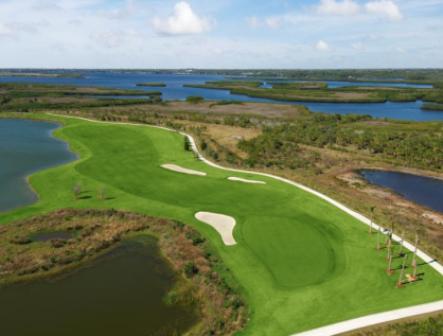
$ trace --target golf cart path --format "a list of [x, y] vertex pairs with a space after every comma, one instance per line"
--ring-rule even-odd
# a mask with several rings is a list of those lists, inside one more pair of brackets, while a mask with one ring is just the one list
[[425, 314], [443, 310], [443, 301], [436, 302], [395, 310], [366, 316], [334, 324], [300, 333], [291, 336], [324, 336], [335, 335], [355, 330], [382, 323], [401, 319]]
[[[432, 303], [424, 304], [386, 312], [374, 314], [334, 324], [320, 328], [292, 335], [293, 336], [331, 336], [350, 331], [397, 320], [409, 317], [426, 314], [443, 310], [443, 299]], [[252, 174], [266, 177], [281, 181], [303, 190], [316, 196], [331, 204], [365, 224], [371, 226], [371, 220], [363, 215], [351, 209], [339, 202], [313, 189], [285, 178], [265, 173], [224, 167], [206, 159], [200, 152], [193, 137], [183, 132], [160, 126], [133, 123], [119, 122], [109, 122], [90, 119], [82, 117], [50, 113], [46, 115], [58, 117], [82, 120], [95, 123], [113, 125], [127, 125], [141, 127], [148, 127], [160, 129], [181, 134], [189, 139], [192, 149], [200, 160], [212, 167], [227, 171], [245, 174]], [[417, 256], [443, 276], [443, 265], [421, 250], [417, 248]], [[413, 252], [416, 249], [414, 245], [404, 240], [394, 233], [392, 237], [395, 242], [403, 242], [404, 247]], [[383, 232], [385, 228], [372, 222], [372, 227]]]

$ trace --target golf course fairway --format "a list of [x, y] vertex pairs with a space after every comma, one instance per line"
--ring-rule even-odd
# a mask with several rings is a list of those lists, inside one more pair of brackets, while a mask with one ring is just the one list
[[[443, 299], [443, 278], [428, 265], [421, 265], [418, 272], [424, 272], [423, 280], [397, 289], [398, 271], [391, 277], [386, 274], [386, 250], [375, 251], [376, 234], [368, 235], [368, 227], [346, 213], [312, 194], [271, 178], [249, 174], [234, 174], [239, 178], [263, 181], [267, 184], [234, 183], [228, 180], [234, 173], [211, 167], [196, 159], [194, 153], [184, 150], [184, 139], [180, 134], [152, 127], [97, 123], [83, 120], [43, 115], [32, 116], [59, 122], [64, 125], [54, 134], [70, 144], [71, 149], [79, 155], [79, 160], [66, 165], [36, 173], [29, 180], [39, 196], [39, 201], [32, 205], [0, 215], [0, 224], [62, 208], [113, 208], [179, 220], [193, 226], [208, 238], [236, 279], [243, 291], [252, 315], [243, 335], [258, 335], [283, 336], [370, 314]], [[200, 211], [222, 214], [235, 218], [234, 236], [236, 245], [226, 247], [216, 230], [193, 217]], [[163, 169], [162, 164], [171, 164], [206, 173], [206, 176], [194, 176]], [[78, 182], [90, 196], [74, 201], [72, 190]], [[105, 200], [98, 199], [94, 193], [104, 187], [109, 197]], [[401, 264], [401, 258], [394, 259], [394, 268]]]

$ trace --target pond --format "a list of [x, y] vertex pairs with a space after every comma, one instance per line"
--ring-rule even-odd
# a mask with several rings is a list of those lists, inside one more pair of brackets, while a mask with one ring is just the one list
[[52, 132], [59, 127], [53, 123], [16, 119], [0, 119], [0, 212], [12, 209], [17, 207], [31, 204], [37, 200], [36, 194], [32, 191], [27, 182], [26, 177], [31, 174], [37, 171], [72, 161], [76, 158], [75, 154], [70, 152], [67, 144], [53, 137]]
[[12, 285], [0, 289], [1, 335], [21, 336], [94, 336], [98, 335], [115, 336], [127, 335], [136, 336], [162, 336], [183, 334], [198, 321], [193, 308], [175, 305], [167, 305], [164, 301], [166, 294], [175, 285], [176, 277], [164, 259], [160, 256], [156, 240], [147, 236], [139, 236], [122, 242], [120, 246], [89, 265], [55, 279], [34, 281], [29, 283]]
[[411, 201], [429, 208], [443, 213], [443, 180], [422, 176], [399, 172], [372, 170], [362, 170], [360, 172], [361, 176], [371, 183], [383, 187], [390, 189]]

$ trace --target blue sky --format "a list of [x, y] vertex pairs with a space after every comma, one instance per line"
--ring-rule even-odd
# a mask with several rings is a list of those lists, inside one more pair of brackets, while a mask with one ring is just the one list
[[92, 68], [374, 68], [402, 67], [443, 67], [443, 0], [266, 0], [219, 0], [215, 1], [189, 0], [185, 1], [149, 0], [0, 0], [0, 67], [44, 67], [48, 68], [67, 67]]

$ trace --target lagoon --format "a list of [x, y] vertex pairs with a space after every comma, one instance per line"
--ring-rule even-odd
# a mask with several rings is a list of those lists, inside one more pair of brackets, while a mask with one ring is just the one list
[[359, 172], [368, 182], [391, 190], [411, 201], [429, 208], [436, 211], [443, 213], [443, 180], [422, 176], [399, 172], [375, 170], [363, 170]]
[[37, 196], [31, 189], [26, 180], [28, 175], [43, 169], [69, 162], [77, 158], [68, 148], [67, 144], [53, 137], [52, 132], [59, 127], [53, 123], [16, 119], [0, 119], [0, 212], [31, 204], [37, 200]]

